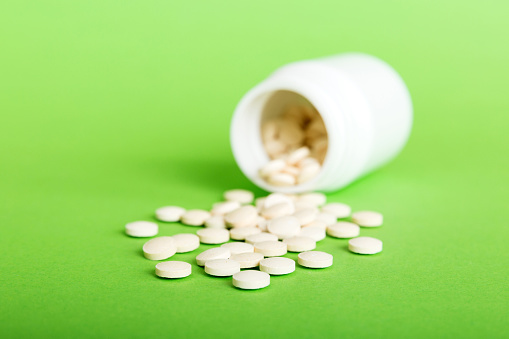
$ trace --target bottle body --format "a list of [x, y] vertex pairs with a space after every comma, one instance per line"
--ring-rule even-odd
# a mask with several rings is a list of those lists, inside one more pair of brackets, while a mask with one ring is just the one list
[[[349, 53], [320, 59], [297, 62], [282, 67], [247, 93], [236, 107], [232, 121], [230, 137], [234, 156], [242, 172], [258, 186], [268, 191], [277, 191], [287, 193], [295, 193], [309, 191], [335, 191], [388, 162], [398, 154], [405, 144], [409, 136], [412, 124], [412, 106], [408, 89], [399, 75], [386, 63], [372, 56], [354, 53]], [[301, 184], [285, 187], [277, 187], [269, 184], [260, 177], [258, 171], [270, 159], [263, 144], [260, 132], [263, 116], [267, 114], [275, 114], [285, 106], [300, 97], [307, 101], [317, 110], [324, 122], [328, 138], [328, 148], [319, 174], [311, 180]]]

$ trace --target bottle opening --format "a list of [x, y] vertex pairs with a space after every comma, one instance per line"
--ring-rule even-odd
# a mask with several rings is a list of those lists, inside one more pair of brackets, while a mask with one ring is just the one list
[[298, 93], [286, 90], [280, 90], [273, 92], [262, 109], [260, 130], [261, 138], [265, 152], [271, 160], [260, 169], [260, 176], [268, 183], [275, 186], [293, 186], [302, 184], [315, 178], [319, 173], [327, 153], [329, 140], [326, 128], [323, 119], [315, 107], [304, 97]]

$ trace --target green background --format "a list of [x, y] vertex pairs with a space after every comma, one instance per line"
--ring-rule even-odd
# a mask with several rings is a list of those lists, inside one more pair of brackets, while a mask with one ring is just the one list
[[[263, 337], [426, 338], [497, 338], [508, 337], [508, 204], [509, 162], [508, 151], [509, 3], [505, 1], [312, 1], [305, 4], [293, 1], [4, 1], [0, 2], [0, 296], [0, 336], [4, 338], [41, 337], [69, 338], [74, 337]], [[348, 253], [345, 241], [327, 238], [318, 247], [335, 255], [334, 267], [319, 271], [300, 268], [291, 276], [273, 277], [271, 286], [261, 291], [241, 291], [231, 287], [231, 279], [207, 277], [196, 265], [191, 277], [174, 282], [154, 277], [154, 262], [143, 259], [140, 249], [145, 240], [128, 238], [123, 232], [124, 223], [139, 219], [152, 220], [154, 208], [174, 203], [189, 208], [209, 208], [229, 188], [246, 188], [264, 194], [245, 179], [236, 166], [229, 147], [229, 123], [233, 109], [242, 95], [276, 68], [293, 61], [357, 50], [379, 56], [395, 67], [408, 84], [415, 107], [415, 123], [411, 139], [401, 155], [391, 164], [329, 197], [329, 201], [348, 202], [353, 208], [383, 211], [386, 225], [378, 229], [363, 229], [361, 233], [384, 240], [384, 253], [368, 257]], [[161, 236], [197, 230], [177, 224], [160, 224]], [[173, 259], [192, 262], [197, 252], [177, 255]]]

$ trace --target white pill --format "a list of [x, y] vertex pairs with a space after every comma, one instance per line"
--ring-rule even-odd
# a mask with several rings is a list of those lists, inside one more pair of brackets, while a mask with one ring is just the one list
[[326, 238], [326, 232], [324, 228], [318, 227], [305, 227], [303, 228], [302, 228], [300, 233], [299, 236], [303, 236], [308, 237], [316, 241], [320, 241]]
[[221, 247], [229, 249], [232, 256], [236, 254], [245, 253], [253, 253], [254, 251], [254, 246], [251, 244], [246, 243], [242, 242], [232, 242], [230, 243], [226, 243], [221, 245]]
[[301, 202], [306, 202], [313, 205], [314, 206], [321, 206], [325, 204], [326, 202], [326, 197], [324, 194], [316, 192], [311, 192], [313, 193], [305, 193], [300, 195], [298, 200]]
[[221, 215], [213, 215], [206, 220], [204, 225], [208, 228], [226, 228], [226, 223], [225, 225], [224, 217]]
[[377, 227], [382, 225], [383, 223], [383, 215], [377, 212], [369, 211], [359, 211], [352, 214], [352, 221], [360, 226], [367, 227]]
[[263, 242], [258, 242], [254, 244], [254, 249], [256, 253], [260, 253], [264, 255], [266, 257], [272, 257], [285, 255], [287, 252], [287, 246], [285, 243], [277, 241], [261, 241]]
[[264, 218], [269, 219], [290, 215], [295, 211], [293, 204], [288, 204], [290, 203], [283, 202], [264, 209], [263, 209], [261, 214]]
[[351, 215], [351, 207], [345, 204], [341, 203], [328, 203], [321, 208], [321, 211], [324, 212], [334, 215], [337, 218], [345, 218]]
[[297, 211], [293, 214], [299, 221], [301, 225], [306, 225], [314, 221], [318, 212], [316, 208], [305, 208], [307, 209], [302, 209]]
[[333, 256], [327, 253], [319, 251], [309, 251], [307, 252], [303, 252], [298, 254], [298, 263], [302, 266], [310, 268], [323, 268], [327, 267], [332, 266], [333, 262]]
[[192, 251], [196, 249], [200, 246], [200, 240], [198, 236], [194, 234], [186, 233], [180, 233], [182, 234], [177, 234], [173, 236], [172, 237], [177, 247], [177, 253], [183, 253]]
[[295, 261], [291, 259], [282, 257], [276, 257], [272, 258], [267, 258], [260, 261], [260, 271], [265, 272], [271, 275], [283, 275], [291, 273], [295, 271]]
[[259, 214], [261, 212], [265, 206], [264, 205], [266, 197], [261, 197], [261, 198], [257, 198], [255, 201], [255, 206]]
[[280, 239], [291, 237], [299, 234], [301, 229], [299, 220], [293, 216], [286, 216], [273, 219], [268, 222], [267, 228], [269, 232], [276, 235]]
[[316, 228], [320, 228], [324, 230], [325, 231], [327, 227], [327, 225], [325, 222], [318, 220], [316, 220], [308, 224], [302, 226], [302, 229], [310, 227]]
[[316, 221], [320, 221], [324, 222], [327, 226], [331, 225], [337, 222], [337, 218], [333, 215], [325, 212], [321, 212], [317, 214], [315, 218]]
[[192, 266], [188, 263], [180, 261], [167, 261], [159, 263], [155, 266], [155, 272], [157, 276], [164, 278], [170, 278], [170, 279], [186, 277], [190, 275], [192, 271]]
[[241, 205], [238, 201], [227, 201], [225, 202], [220, 202], [213, 204], [211, 211], [212, 216], [213, 215], [224, 215], [242, 206]]
[[241, 253], [237, 254], [232, 254], [231, 259], [236, 261], [239, 262], [241, 269], [244, 268], [253, 268], [259, 266], [260, 261], [264, 258], [264, 255], [260, 253]]
[[284, 173], [292, 175], [294, 177], [295, 177], [300, 173], [300, 169], [294, 166], [287, 166], [281, 170], [281, 173]]
[[276, 172], [278, 172], [282, 170], [286, 167], [286, 162], [282, 159], [275, 159], [270, 161], [266, 164], [260, 169], [260, 176], [265, 177], [266, 177]]
[[268, 208], [275, 205], [282, 203], [287, 203], [291, 205], [293, 204], [293, 199], [290, 197], [284, 194], [280, 193], [270, 193], [263, 201], [263, 208]]
[[264, 218], [260, 216], [257, 218], [257, 222], [256, 225], [260, 230], [265, 231], [267, 230], [267, 220]]
[[150, 237], [154, 236], [158, 234], [158, 226], [156, 223], [147, 221], [137, 221], [133, 222], [125, 224], [125, 230], [126, 234], [132, 237]]
[[381, 240], [375, 238], [369, 237], [357, 237], [359, 238], [350, 239], [348, 245], [350, 251], [355, 253], [362, 254], [375, 254], [381, 252], [383, 248], [383, 244]]
[[338, 238], [352, 238], [357, 237], [360, 233], [360, 227], [356, 224], [349, 222], [341, 221], [327, 227], [327, 232], [330, 236]]
[[168, 236], [164, 236], [160, 237], [154, 238], [146, 242], [143, 246], [143, 250], [145, 258], [152, 260], [161, 260], [166, 259], [174, 255], [177, 251], [177, 247], [173, 238]]
[[245, 239], [246, 243], [253, 244], [257, 242], [268, 241], [278, 241], [278, 237], [275, 235], [270, 233], [264, 232], [260, 233], [247, 236], [246, 237]]
[[299, 148], [289, 154], [287, 159], [287, 163], [291, 165], [294, 165], [298, 163], [308, 157], [310, 153], [310, 149], [309, 148], [304, 146], [304, 147]]
[[245, 240], [246, 237], [251, 235], [258, 234], [262, 232], [258, 227], [242, 227], [240, 228], [232, 228], [230, 231], [230, 238], [234, 240]]
[[247, 190], [241, 189], [232, 189], [234, 190], [229, 190], [225, 192], [224, 193], [224, 199], [228, 201], [236, 201], [242, 204], [248, 204], [252, 202], [254, 198], [254, 194], [251, 192]]
[[212, 248], [205, 251], [201, 253], [196, 257], [196, 261], [198, 266], [204, 266], [205, 264], [208, 260], [221, 259], [229, 259], [231, 255], [229, 249], [220, 247], [215, 247], [217, 248]]
[[284, 239], [283, 242], [287, 244], [287, 250], [290, 252], [299, 252], [310, 251], [316, 248], [316, 241], [309, 237], [304, 237], [306, 236], [298, 235], [300, 236], [296, 236], [289, 238]]
[[258, 215], [257, 211], [255, 207], [250, 205], [246, 205], [239, 208], [225, 215], [225, 221], [228, 226], [235, 227], [247, 227], [256, 225]]
[[200, 226], [204, 225], [205, 221], [211, 216], [209, 212], [204, 210], [196, 209], [194, 210], [189, 210], [185, 213], [183, 214], [181, 218], [181, 222], [186, 225], [195, 226]]
[[294, 206], [296, 211], [299, 211], [303, 209], [314, 209], [316, 212], [317, 213], [321, 211], [315, 206], [314, 205], [307, 202], [303, 202], [298, 200], [294, 202]]
[[308, 164], [306, 165], [301, 167], [301, 169], [296, 179], [297, 179], [297, 183], [300, 184], [309, 181], [314, 178], [318, 175], [321, 169], [321, 165], [317, 162], [315, 163]]
[[229, 259], [216, 259], [214, 260], [210, 260], [205, 263], [205, 272], [210, 275], [223, 277], [226, 276], [231, 276], [236, 273], [240, 271], [240, 264], [236, 261]]
[[260, 289], [266, 287], [270, 285], [270, 275], [264, 272], [253, 270], [248, 270], [240, 272], [234, 274], [232, 281], [234, 286], [240, 289]]
[[225, 229], [213, 228], [206, 228], [197, 231], [197, 235], [199, 236], [200, 240], [201, 243], [208, 244], [219, 244], [227, 242], [230, 240], [230, 236], [229, 231]]
[[167, 206], [159, 208], [155, 211], [156, 218], [161, 221], [168, 222], [175, 222], [179, 221], [182, 216], [186, 211], [184, 208], [176, 206]]
[[296, 177], [292, 175], [287, 173], [274, 173], [269, 176], [267, 180], [268, 183], [274, 186], [290, 186], [295, 185], [296, 181]]

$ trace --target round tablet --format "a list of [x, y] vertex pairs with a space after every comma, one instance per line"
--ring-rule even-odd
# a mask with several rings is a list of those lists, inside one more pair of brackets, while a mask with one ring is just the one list
[[338, 222], [334, 224], [327, 227], [327, 232], [330, 236], [338, 238], [353, 238], [358, 236], [360, 232], [360, 227], [356, 224], [350, 222], [342, 221], [343, 222]]
[[210, 275], [223, 277], [226, 276], [231, 276], [236, 273], [240, 271], [240, 263], [236, 261], [229, 259], [216, 259], [214, 260], [210, 260], [205, 263], [205, 272]]
[[192, 271], [192, 266], [188, 263], [180, 261], [167, 261], [159, 263], [155, 266], [155, 272], [157, 276], [164, 278], [170, 278], [170, 279], [186, 277], [190, 275]]
[[293, 216], [285, 216], [270, 220], [267, 225], [267, 228], [269, 232], [276, 235], [280, 239], [281, 239], [298, 235], [301, 229], [299, 220]]
[[277, 241], [261, 241], [263, 242], [258, 242], [254, 244], [254, 251], [262, 254], [266, 257], [282, 256], [283, 255], [287, 253], [287, 246], [285, 243]]
[[177, 247], [173, 238], [168, 236], [163, 236], [154, 238], [146, 242], [143, 246], [143, 250], [145, 258], [152, 260], [161, 260], [166, 259], [174, 255], [177, 251]]
[[318, 213], [316, 209], [317, 208], [306, 208], [299, 210], [293, 214], [299, 221], [301, 225], [305, 225], [310, 223], [314, 221], [316, 216]]
[[298, 197], [298, 201], [308, 203], [314, 206], [320, 206], [325, 204], [326, 202], [326, 197], [324, 194], [316, 192], [311, 192], [313, 193], [306, 193], [302, 194]]
[[325, 222], [318, 220], [316, 220], [308, 224], [302, 226], [302, 229], [309, 227], [321, 228], [322, 229], [325, 231], [327, 227], [327, 224]]
[[310, 268], [323, 268], [331, 266], [333, 263], [333, 256], [327, 253], [319, 251], [310, 251], [306, 252], [299, 253], [298, 258], [298, 263], [302, 266]]
[[329, 203], [325, 205], [321, 208], [321, 211], [327, 213], [334, 215], [337, 218], [345, 218], [351, 215], [351, 207], [345, 204], [341, 203], [333, 202], [334, 203]]
[[156, 218], [161, 221], [168, 222], [175, 222], [179, 221], [182, 216], [186, 211], [184, 208], [176, 206], [167, 206], [159, 208], [155, 211]]
[[264, 258], [263, 254], [259, 253], [249, 253], [245, 253], [233, 254], [230, 259], [234, 260], [238, 262], [239, 262], [241, 268], [253, 268], [259, 266], [260, 261]]
[[270, 275], [264, 272], [253, 270], [248, 270], [240, 272], [234, 274], [232, 280], [234, 286], [240, 289], [260, 289], [266, 287], [270, 284]]
[[383, 215], [377, 212], [369, 211], [359, 211], [352, 214], [352, 221], [360, 226], [367, 227], [377, 227], [382, 225], [383, 223]]
[[375, 254], [381, 252], [383, 248], [383, 244], [381, 240], [375, 238], [369, 237], [357, 237], [359, 238], [350, 239], [348, 245], [350, 251], [355, 253], [362, 254]]
[[230, 231], [230, 235], [231, 239], [238, 240], [243, 240], [248, 236], [261, 233], [261, 229], [258, 228], [253, 226], [254, 227], [248, 227], [232, 228]]
[[224, 215], [242, 206], [241, 205], [238, 201], [227, 201], [225, 202], [220, 202], [213, 204], [211, 211], [212, 216], [213, 215]]
[[221, 215], [214, 215], [205, 220], [204, 226], [208, 228], [226, 228], [226, 223], [225, 225], [224, 217]]
[[225, 200], [230, 201], [236, 201], [242, 204], [248, 204], [252, 202], [254, 198], [254, 194], [251, 192], [247, 190], [241, 189], [234, 189], [224, 192], [223, 196]]
[[293, 204], [286, 203], [284, 202], [285, 203], [280, 203], [263, 209], [261, 213], [262, 217], [269, 219], [290, 215], [295, 211]]
[[209, 212], [204, 210], [194, 209], [196, 210], [190, 210], [183, 214], [181, 218], [181, 222], [186, 225], [193, 226], [200, 226], [204, 225], [205, 221], [211, 216]]
[[229, 241], [230, 237], [229, 231], [225, 229], [215, 228], [206, 228], [197, 231], [197, 234], [200, 239], [200, 242], [206, 244], [217, 244], [224, 243], [228, 241]]
[[285, 203], [293, 206], [293, 199], [288, 196], [284, 194], [280, 193], [270, 193], [263, 201], [263, 208], [270, 208], [270, 207], [281, 203]]
[[310, 238], [316, 241], [320, 241], [324, 239], [325, 239], [326, 235], [325, 229], [324, 229], [320, 227], [306, 227], [302, 228], [300, 233], [299, 236], [309, 237]]
[[257, 211], [255, 207], [250, 205], [246, 205], [234, 210], [234, 211], [230, 212], [225, 215], [225, 221], [228, 226], [235, 227], [245, 227], [252, 226], [256, 225], [258, 217]]
[[126, 234], [132, 237], [150, 237], [154, 236], [158, 234], [158, 226], [156, 223], [147, 221], [137, 221], [133, 222], [125, 224], [125, 230]]
[[265, 272], [271, 275], [282, 275], [291, 273], [295, 271], [295, 261], [291, 259], [282, 257], [276, 257], [272, 258], [267, 258], [260, 261], [260, 271]]
[[222, 244], [221, 247], [226, 248], [230, 250], [231, 255], [243, 253], [253, 253], [254, 251], [254, 246], [251, 244], [240, 242], [233, 242], [229, 243]]
[[186, 233], [180, 233], [182, 234], [177, 234], [173, 236], [172, 237], [177, 247], [177, 253], [183, 253], [192, 251], [196, 249], [200, 246], [200, 240], [198, 236], [194, 234]]
[[264, 232], [260, 232], [262, 233], [253, 234], [245, 237], [246, 244], [247, 243], [253, 244], [257, 242], [268, 241], [277, 241], [278, 239], [279, 238], [275, 235], [270, 233]]
[[316, 241], [311, 238], [303, 236], [294, 236], [296, 237], [287, 238], [282, 241], [287, 244], [287, 250], [290, 252], [301, 252], [308, 251], [312, 250], [316, 248]]
[[315, 221], [321, 221], [325, 223], [327, 227], [328, 226], [331, 225], [337, 222], [337, 218], [333, 215], [329, 213], [323, 212], [321, 212], [317, 214], [315, 218]]
[[205, 264], [208, 260], [223, 259], [229, 259], [231, 255], [229, 249], [220, 247], [215, 247], [217, 248], [212, 248], [205, 251], [201, 253], [196, 257], [196, 261], [198, 266], [204, 266]]

